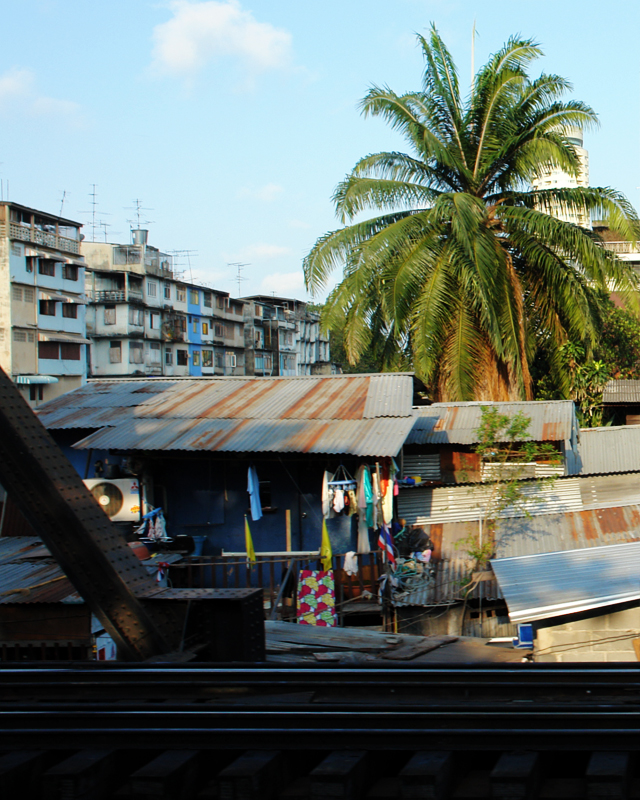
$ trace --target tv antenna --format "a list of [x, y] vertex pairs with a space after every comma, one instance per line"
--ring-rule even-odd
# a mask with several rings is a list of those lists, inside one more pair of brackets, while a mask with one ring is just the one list
[[236, 277], [231, 280], [238, 283], [238, 297], [242, 296], [241, 295], [241, 283], [249, 279], [242, 275], [243, 268], [252, 265], [249, 263], [232, 262], [227, 264], [227, 266], [232, 267], [236, 267], [237, 270]]
[[[89, 192], [91, 211], [82, 211], [81, 214], [91, 214], [91, 231], [92, 229], [91, 241], [96, 242], [96, 223], [97, 197], [96, 184], [91, 184], [91, 191]], [[66, 192], [63, 192], [62, 204], [64, 202]], [[61, 213], [62, 211], [62, 205], [61, 207]]]
[[176, 277], [183, 277], [186, 272], [188, 271], [190, 282], [193, 282], [193, 276], [191, 260], [192, 256], [197, 256], [198, 252], [194, 250], [170, 250], [166, 252], [173, 257], [174, 275]]
[[131, 225], [135, 224], [137, 229], [141, 229], [142, 226], [153, 224], [153, 221], [147, 219], [143, 219], [144, 215], [142, 212], [147, 211], [152, 211], [152, 208], [143, 207], [141, 199], [133, 199], [134, 205], [133, 207], [126, 207], [126, 210], [132, 210], [134, 213], [134, 219], [128, 219], [127, 222]]
[[67, 191], [63, 190], [61, 199], [61, 203], [59, 215], [61, 217], [63, 213], [63, 209], [65, 201], [67, 197]]

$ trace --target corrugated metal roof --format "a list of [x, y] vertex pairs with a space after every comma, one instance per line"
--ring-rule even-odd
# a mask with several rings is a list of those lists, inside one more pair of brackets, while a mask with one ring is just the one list
[[496, 559], [491, 562], [509, 609], [511, 621], [531, 621], [575, 613], [640, 599], [640, 542], [586, 549], [579, 549], [502, 559]]
[[583, 429], [580, 433], [579, 452], [581, 464], [580, 474], [601, 474], [636, 471], [640, 471], [640, 425], [623, 426]]
[[31, 558], [35, 558], [50, 557], [49, 552], [44, 546], [41, 540], [37, 537], [4, 536], [0, 538], [0, 565], [5, 563], [21, 561]]
[[82, 599], [76, 592], [73, 586], [57, 564], [43, 561], [33, 563], [24, 561], [20, 563], [6, 563], [0, 565], [0, 604], [30, 603], [83, 603]]
[[410, 417], [396, 419], [382, 418], [371, 420], [253, 420], [225, 419], [221, 420], [147, 419], [136, 419], [124, 421], [113, 428], [105, 428], [76, 443], [74, 447], [78, 449], [105, 449], [135, 451], [184, 450], [188, 451], [346, 453], [362, 456], [397, 456], [413, 423]]
[[[625, 474], [612, 476], [558, 477], [550, 483], [522, 482], [521, 487], [526, 500], [524, 506], [505, 509], [501, 517], [521, 517], [527, 515], [536, 516], [573, 511], [619, 507], [640, 504], [640, 474]], [[469, 520], [477, 520], [484, 515], [487, 502], [491, 495], [491, 485], [475, 485], [401, 488], [399, 493], [398, 502], [399, 515], [406, 519], [408, 523], [424, 525]]]
[[603, 402], [606, 404], [610, 403], [633, 404], [640, 403], [640, 380], [611, 380], [605, 386], [603, 393]]
[[[554, 514], [533, 514], [529, 517], [514, 517], [500, 520], [495, 537], [495, 553], [498, 558], [503, 558], [577, 549], [592, 549], [610, 545], [640, 541], [640, 475], [617, 475], [593, 478], [561, 479], [579, 485], [582, 503], [580, 510]], [[479, 537], [478, 513], [469, 521], [454, 521], [455, 517], [425, 527], [435, 544], [434, 561], [436, 568], [435, 581], [419, 593], [414, 593], [404, 600], [404, 604], [427, 605], [447, 603], [462, 598], [462, 588], [473, 566], [464, 543], [465, 539]], [[502, 594], [495, 580], [478, 584], [469, 597], [500, 598]], [[427, 498], [429, 489], [402, 490], [402, 494], [412, 492], [415, 499]], [[412, 507], [400, 504], [400, 513], [411, 524], [416, 518], [403, 513]], [[416, 508], [424, 520], [429, 508]], [[451, 487], [466, 495], [470, 487]]]
[[397, 455], [413, 423], [412, 401], [413, 376], [404, 372], [371, 375], [309, 376], [289, 378], [214, 378], [160, 382], [132, 380], [95, 382], [38, 408], [39, 417], [48, 428], [105, 428], [77, 445], [82, 448], [93, 447], [134, 450], [213, 450], [239, 452], [263, 451], [274, 452], [345, 453], [370, 456]]
[[541, 401], [493, 403], [488, 402], [436, 403], [430, 406], [415, 408], [416, 421], [414, 427], [407, 440], [407, 444], [441, 444], [448, 443], [469, 445], [478, 442], [476, 432], [481, 422], [481, 408], [497, 406], [501, 413], [511, 416], [521, 412], [531, 420], [528, 430], [531, 439], [535, 441], [569, 441], [578, 430], [573, 401]]

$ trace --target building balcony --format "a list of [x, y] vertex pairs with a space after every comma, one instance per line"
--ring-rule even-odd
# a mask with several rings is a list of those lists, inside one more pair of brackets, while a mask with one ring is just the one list
[[5, 222], [0, 223], [0, 237], [4, 237], [8, 236], [10, 239], [39, 244], [57, 250], [74, 254], [80, 254], [80, 241], [57, 235], [53, 232], [44, 231], [38, 228], [34, 228], [28, 225], [24, 225], [12, 222], [9, 223], [9, 231]]
[[116, 303], [125, 303], [125, 294], [124, 290], [97, 290], [87, 292], [91, 300], [95, 302]]

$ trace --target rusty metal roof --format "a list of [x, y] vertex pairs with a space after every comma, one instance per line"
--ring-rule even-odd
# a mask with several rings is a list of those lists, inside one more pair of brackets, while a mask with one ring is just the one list
[[621, 380], [611, 380], [605, 386], [603, 393], [603, 402], [606, 404], [640, 404], [640, 380]]
[[581, 465], [580, 474], [603, 474], [636, 471], [640, 471], [640, 425], [619, 426], [587, 429], [582, 429], [580, 435], [579, 450]]
[[0, 604], [30, 603], [83, 603], [82, 598], [78, 595], [73, 586], [57, 564], [48, 561], [30, 562], [24, 562], [0, 564]]
[[569, 441], [579, 432], [573, 401], [557, 401], [487, 402], [435, 403], [429, 406], [415, 408], [416, 422], [407, 440], [407, 444], [475, 444], [478, 440], [476, 433], [481, 421], [481, 411], [483, 407], [497, 407], [502, 414], [512, 416], [520, 412], [530, 419], [528, 431], [533, 441]]
[[213, 378], [159, 382], [134, 380], [98, 381], [39, 407], [38, 416], [48, 428], [102, 428], [76, 445], [81, 449], [96, 448], [131, 450], [196, 450], [337, 453], [377, 456], [397, 455], [414, 422], [412, 407], [413, 375], [406, 373], [386, 373], [371, 375], [309, 376], [286, 378]]
[[[560, 479], [573, 484], [578, 483], [582, 500], [580, 508], [563, 513], [532, 514], [528, 517], [514, 517], [500, 520], [496, 534], [495, 553], [498, 559], [577, 549], [590, 549], [631, 542], [640, 542], [640, 482], [637, 475], [617, 475], [605, 477]], [[462, 590], [473, 566], [465, 541], [479, 536], [480, 530], [477, 512], [474, 519], [451, 516], [438, 522], [429, 523], [427, 491], [415, 489], [416, 503], [420, 492], [424, 494], [422, 518], [415, 518], [405, 513], [408, 523], [418, 522], [424, 525], [435, 545], [433, 561], [436, 566], [435, 580], [428, 586], [401, 600], [402, 605], [432, 605], [449, 603], [462, 598]], [[469, 596], [473, 598], [495, 599], [503, 596], [496, 580], [479, 583]], [[456, 487], [462, 496], [471, 487]], [[400, 506], [401, 515], [412, 508]]]
[[78, 449], [104, 449], [134, 451], [148, 451], [169, 450], [235, 452], [347, 453], [362, 456], [395, 456], [399, 452], [412, 425], [412, 418], [406, 417], [397, 419], [384, 418], [352, 421], [330, 420], [238, 420], [130, 419], [112, 428], [105, 428], [77, 442], [74, 447]]

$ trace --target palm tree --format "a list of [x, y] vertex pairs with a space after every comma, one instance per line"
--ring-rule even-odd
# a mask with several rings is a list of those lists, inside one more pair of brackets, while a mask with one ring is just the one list
[[[372, 87], [360, 105], [365, 115], [381, 116], [407, 140], [411, 153], [384, 152], [364, 157], [338, 186], [333, 197], [342, 227], [321, 237], [303, 263], [307, 288], [316, 295], [336, 267], [343, 267], [343, 277], [325, 303], [324, 324], [329, 329], [342, 330], [349, 361], [356, 361], [375, 342], [390, 369], [409, 362], [438, 398], [454, 400], [531, 398], [532, 388], [529, 365], [538, 347], [544, 346], [560, 390], [569, 390], [560, 349], [567, 341], [579, 342], [589, 353], [596, 337], [598, 313], [597, 289], [615, 291], [627, 297], [638, 288], [634, 271], [602, 246], [597, 234], [552, 215], [602, 217], [624, 237], [638, 239], [638, 219], [626, 197], [609, 188], [529, 189], [534, 179], [555, 166], [577, 176], [580, 161], [565, 135], [570, 127], [589, 128], [598, 120], [592, 109], [577, 100], [561, 101], [569, 82], [552, 74], [530, 79], [525, 69], [543, 53], [532, 40], [513, 38], [477, 72], [468, 100], [461, 99], [456, 66], [434, 26], [428, 39], [418, 36], [426, 62], [421, 91], [398, 95], [387, 87]], [[379, 215], [364, 220], [362, 213], [373, 208]]]

